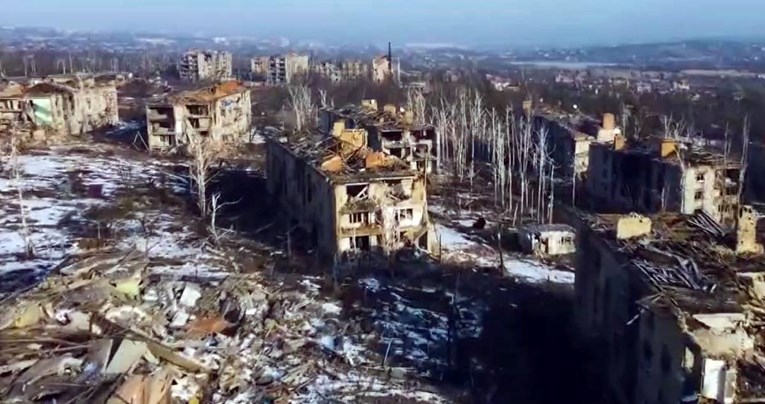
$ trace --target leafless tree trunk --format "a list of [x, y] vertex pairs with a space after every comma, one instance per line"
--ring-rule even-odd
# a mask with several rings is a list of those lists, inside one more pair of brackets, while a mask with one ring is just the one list
[[207, 217], [209, 207], [207, 201], [207, 188], [212, 179], [211, 168], [220, 155], [221, 149], [221, 145], [214, 141], [204, 136], [200, 135], [193, 129], [188, 121], [186, 121], [186, 132], [187, 149], [188, 153], [192, 159], [189, 166], [189, 174], [191, 191], [196, 193], [196, 202], [202, 218]]
[[311, 96], [311, 91], [309, 87], [304, 85], [299, 86], [289, 86], [288, 90], [290, 98], [289, 103], [295, 115], [296, 123], [296, 130], [299, 132], [305, 129], [309, 129], [315, 125], [317, 111]]
[[210, 224], [208, 229], [210, 234], [213, 238], [213, 244], [218, 244], [233, 230], [227, 229], [219, 230], [217, 226], [217, 219], [222, 208], [228, 205], [233, 204], [237, 202], [231, 202], [221, 203], [220, 200], [221, 194], [218, 192], [213, 194], [210, 203], [209, 211], [210, 217]]
[[18, 203], [21, 219], [21, 234], [25, 247], [25, 257], [29, 259], [33, 258], [35, 254], [34, 247], [31, 237], [31, 233], [28, 225], [26, 208], [24, 204], [23, 184], [22, 177], [22, 171], [18, 157], [18, 140], [15, 134], [11, 134], [11, 147], [10, 160], [12, 168], [12, 172], [14, 180], [14, 184], [17, 190]]

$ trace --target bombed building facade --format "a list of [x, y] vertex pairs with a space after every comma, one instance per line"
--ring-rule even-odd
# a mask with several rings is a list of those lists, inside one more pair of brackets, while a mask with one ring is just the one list
[[439, 164], [438, 152], [439, 146], [439, 137], [434, 126], [429, 124], [415, 122], [413, 114], [409, 111], [403, 111], [392, 105], [386, 105], [380, 110], [375, 100], [364, 100], [361, 106], [350, 105], [345, 107], [336, 109], [329, 108], [321, 110], [319, 128], [325, 136], [332, 136], [347, 130], [364, 130], [366, 137], [365, 146], [398, 158], [408, 163], [413, 170], [422, 171], [429, 173], [437, 171]]
[[267, 181], [269, 192], [290, 215], [300, 228], [314, 240], [324, 258], [344, 261], [369, 254], [385, 254], [407, 248], [416, 248], [435, 253], [438, 248], [437, 236], [428, 216], [425, 180], [421, 172], [416, 171], [400, 159], [332, 137], [326, 137], [319, 134], [307, 134], [296, 139], [269, 139], [267, 150]]
[[750, 206], [740, 210], [739, 227], [730, 233], [704, 212], [693, 215], [674, 213], [649, 217], [638, 215], [583, 215], [578, 237], [575, 286], [577, 318], [582, 334], [596, 345], [605, 366], [602, 370], [606, 387], [614, 403], [673, 403], [686, 402], [731, 403], [765, 399], [765, 359], [762, 355], [762, 321], [765, 293], [765, 266], [757, 225], [760, 216]]
[[229, 81], [224, 83], [201, 87], [194, 90], [179, 92], [148, 103], [146, 108], [147, 130], [147, 146], [152, 150], [167, 150], [187, 142], [187, 136], [200, 135], [217, 141], [230, 142], [240, 140], [250, 132], [252, 120], [251, 98], [250, 89], [235, 81]]
[[199, 81], [210, 81], [228, 79], [232, 77], [232, 54], [228, 52], [207, 50], [193, 50], [183, 54], [178, 66], [179, 75], [182, 80], [190, 81], [194, 82]]
[[251, 60], [251, 68], [253, 73], [271, 85], [289, 84], [294, 82], [297, 78], [309, 72], [309, 56], [290, 53], [285, 55], [256, 57]]
[[64, 135], [78, 135], [116, 124], [119, 120], [116, 83], [113, 76], [62, 75], [31, 81], [28, 87], [23, 88], [23, 98], [18, 94], [5, 100], [9, 109], [4, 109], [3, 118], [17, 122], [29, 122], [38, 128]]
[[622, 136], [616, 136], [611, 143], [597, 142], [590, 145], [587, 181], [588, 193], [596, 210], [635, 211], [642, 213], [675, 212], [690, 214], [702, 210], [719, 222], [729, 224], [735, 220], [739, 199], [742, 169], [741, 163], [732, 157], [726, 158], [723, 154], [671, 139], [658, 139], [651, 141], [627, 143]]
[[323, 61], [314, 64], [311, 69], [314, 73], [333, 82], [351, 81], [369, 78], [369, 64], [356, 60], [346, 60], [344, 61]]

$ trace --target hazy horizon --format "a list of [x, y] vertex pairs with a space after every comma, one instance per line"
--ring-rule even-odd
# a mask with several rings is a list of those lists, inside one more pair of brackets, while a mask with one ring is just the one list
[[285, 37], [294, 40], [310, 40], [328, 43], [378, 43], [389, 41], [400, 43], [443, 43], [472, 46], [536, 46], [605, 45], [716, 37], [748, 37], [765, 36], [765, 30], [758, 18], [765, 10], [765, 3], [760, 0], [675, 0], [671, 3], [664, 0], [581, 0], [574, 2], [563, 0], [537, 0], [533, 2], [509, 0], [486, 0], [469, 2], [446, 0], [387, 0], [383, 3], [370, 0], [284, 0], [268, 2], [259, 0], [219, 0], [215, 1], [179, 0], [141, 0], [123, 1], [69, 0], [64, 7], [55, 0], [36, 0], [32, 2], [15, 2], [5, 5], [0, 24], [18, 26], [43, 26], [60, 29], [147, 32], [230, 36]]

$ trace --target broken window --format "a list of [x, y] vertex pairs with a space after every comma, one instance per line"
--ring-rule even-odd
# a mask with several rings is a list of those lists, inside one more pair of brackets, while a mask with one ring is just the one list
[[371, 246], [370, 245], [370, 236], [356, 236], [349, 238], [350, 242], [350, 248], [354, 250], [365, 251], [369, 251]]
[[704, 195], [703, 191], [696, 191], [694, 195], [694, 199], [697, 201], [701, 201], [702, 200]]
[[386, 132], [381, 132], [381, 136], [387, 141], [392, 142], [398, 142], [402, 141], [403, 137], [403, 131], [384, 131]]
[[699, 182], [703, 182], [705, 178], [705, 174], [703, 173], [700, 173], [696, 174], [696, 181]]
[[412, 209], [406, 208], [408, 209], [400, 209], [396, 210], [396, 220], [400, 222], [401, 221], [409, 220], [413, 219], [413, 209]]
[[350, 200], [351, 199], [368, 199], [368, 188], [369, 184], [359, 184], [355, 185], [346, 185], [346, 192]]
[[571, 236], [563, 236], [561, 240], [562, 243], [565, 244], [569, 244], [567, 245], [573, 244], [573, 237]]

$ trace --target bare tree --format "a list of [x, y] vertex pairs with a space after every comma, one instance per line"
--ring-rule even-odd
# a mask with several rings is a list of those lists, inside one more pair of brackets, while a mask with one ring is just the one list
[[233, 231], [230, 229], [218, 229], [217, 225], [217, 221], [220, 211], [223, 207], [237, 203], [238, 202], [230, 202], [220, 203], [221, 192], [217, 192], [212, 195], [209, 208], [210, 220], [210, 225], [208, 226], [208, 230], [213, 239], [213, 243], [217, 245], [229, 234]]
[[313, 102], [311, 95], [311, 91], [309, 87], [304, 85], [288, 87], [289, 97], [289, 104], [295, 115], [296, 122], [295, 123], [297, 132], [308, 129], [314, 125], [316, 121], [317, 109]]
[[202, 218], [206, 218], [208, 213], [207, 190], [209, 184], [213, 178], [211, 171], [212, 166], [218, 159], [222, 151], [222, 146], [220, 143], [198, 134], [187, 120], [185, 126], [185, 130], [187, 146], [187, 151], [192, 159], [189, 166], [189, 170], [190, 190], [196, 194], [196, 203]]
[[24, 199], [22, 175], [22, 171], [18, 157], [18, 140], [15, 134], [11, 134], [11, 146], [10, 159], [14, 181], [14, 184], [17, 190], [18, 203], [21, 219], [21, 234], [25, 247], [25, 257], [29, 259], [33, 258], [35, 254], [34, 247], [27, 219], [27, 211], [24, 203]]

